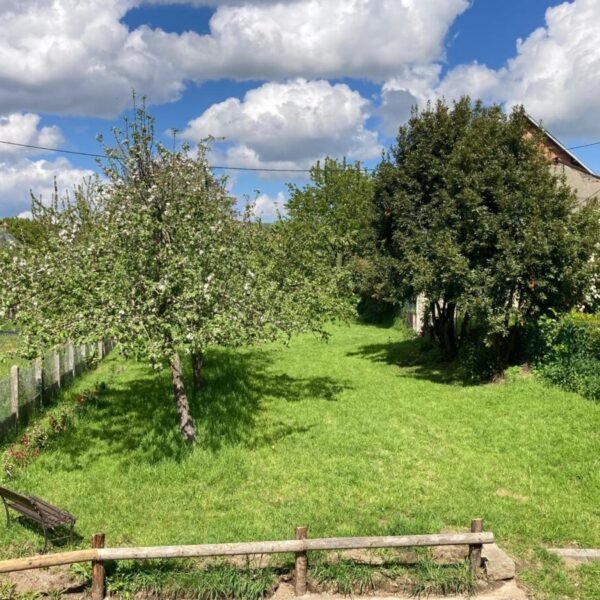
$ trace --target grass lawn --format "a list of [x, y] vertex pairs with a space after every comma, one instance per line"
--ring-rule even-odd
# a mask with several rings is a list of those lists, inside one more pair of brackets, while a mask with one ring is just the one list
[[[205, 392], [192, 404], [199, 431], [199, 444], [190, 452], [180, 443], [167, 375], [156, 376], [144, 365], [126, 361], [115, 354], [76, 384], [82, 388], [103, 380], [109, 389], [86, 414], [9, 485], [43, 497], [75, 513], [84, 546], [94, 531], [105, 531], [108, 545], [153, 545], [290, 538], [296, 525], [308, 525], [310, 536], [371, 535], [438, 532], [442, 529], [464, 529], [473, 517], [482, 516], [502, 547], [517, 557], [521, 581], [536, 591], [536, 598], [600, 598], [600, 568], [593, 566], [567, 572], [542, 549], [554, 545], [600, 546], [600, 405], [542, 384], [533, 377], [511, 372], [504, 383], [464, 387], [415, 340], [401, 330], [357, 325], [334, 327], [328, 343], [307, 336], [294, 340], [288, 348], [278, 345], [232, 352], [214, 351], [208, 355]], [[40, 538], [24, 526], [0, 527], [2, 553], [12, 555], [39, 547]]]

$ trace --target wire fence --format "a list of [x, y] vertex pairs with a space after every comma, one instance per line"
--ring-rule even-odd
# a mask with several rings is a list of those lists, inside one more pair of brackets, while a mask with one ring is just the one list
[[59, 391], [101, 359], [113, 349], [114, 341], [106, 339], [95, 344], [88, 344], [76, 347], [71, 344], [66, 344], [48, 353], [25, 366], [13, 366], [10, 371], [10, 377], [0, 380], [0, 437], [33, 412], [54, 398]]

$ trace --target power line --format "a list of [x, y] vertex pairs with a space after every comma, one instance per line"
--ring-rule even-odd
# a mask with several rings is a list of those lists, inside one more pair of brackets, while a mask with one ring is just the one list
[[91, 157], [100, 158], [109, 158], [105, 155], [91, 153], [55, 148], [26, 144], [19, 143], [2, 140], [0, 140], [1, 144], [39, 150], [69, 154]]
[[600, 145], [600, 141], [599, 141], [591, 143], [582, 145], [581, 145], [569, 147], [568, 149], [571, 150], [577, 149], [590, 147], [593, 146]]
[[[77, 151], [27, 144], [12, 142], [4, 140], [0, 140], [0, 144], [39, 150], [50, 152], [55, 152], [88, 157], [109, 159], [110, 157], [104, 154], [100, 154]], [[209, 166], [209, 168], [214, 169], [257, 172], [284, 172], [305, 173], [309, 173], [311, 169], [285, 168], [264, 168], [238, 167], [218, 165]]]

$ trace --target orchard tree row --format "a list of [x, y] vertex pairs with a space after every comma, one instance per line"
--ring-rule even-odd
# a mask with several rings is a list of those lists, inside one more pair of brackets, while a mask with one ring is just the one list
[[266, 227], [251, 218], [251, 207], [240, 215], [223, 181], [214, 176], [208, 166], [204, 144], [192, 155], [187, 147], [175, 152], [155, 143], [153, 121], [141, 107], [123, 130], [115, 131], [116, 146], [105, 148], [104, 178], [88, 181], [68, 197], [55, 196], [50, 204], [33, 201], [33, 220], [46, 235], [17, 252], [5, 252], [2, 267], [3, 288], [0, 310], [15, 312], [31, 356], [66, 340], [77, 344], [111, 336], [126, 355], [150, 361], [158, 371], [169, 366], [181, 433], [186, 441], [194, 442], [196, 434], [183, 375], [182, 356], [192, 361], [195, 387], [201, 387], [203, 355], [211, 346], [230, 347], [265, 342], [306, 331], [324, 333], [324, 325], [332, 319], [351, 316], [352, 310], [342, 271], [330, 269], [321, 249], [319, 232], [296, 223], [282, 222]]
[[522, 107], [507, 114], [499, 107], [487, 107], [465, 98], [450, 106], [441, 101], [413, 114], [399, 130], [397, 140], [372, 174], [358, 165], [328, 159], [312, 168], [309, 185], [291, 185], [286, 217], [267, 227], [252, 216], [252, 206], [240, 214], [223, 181], [213, 176], [202, 144], [194, 156], [187, 147], [171, 151], [154, 141], [153, 121], [142, 107], [122, 131], [115, 131], [116, 146], [105, 148], [104, 178], [86, 182], [69, 197], [55, 196], [50, 204], [33, 201], [34, 228], [44, 233], [15, 253], [5, 252], [1, 263], [4, 286], [0, 301], [0, 311], [16, 313], [31, 355], [66, 340], [81, 343], [111, 335], [128, 355], [149, 360], [158, 369], [169, 367], [183, 438], [192, 443], [196, 435], [183, 376], [183, 357], [191, 362], [195, 388], [201, 389], [203, 357], [208, 348], [256, 344], [307, 331], [322, 333], [330, 320], [351, 318], [358, 298], [361, 311], [398, 307], [420, 295], [426, 298], [428, 333], [448, 358], [455, 358], [469, 342], [492, 371], [511, 362], [522, 348], [518, 341], [541, 316], [579, 306], [597, 310], [598, 257], [600, 253], [600, 217], [595, 199], [580, 204], [563, 179], [552, 171], [539, 138], [531, 134]]

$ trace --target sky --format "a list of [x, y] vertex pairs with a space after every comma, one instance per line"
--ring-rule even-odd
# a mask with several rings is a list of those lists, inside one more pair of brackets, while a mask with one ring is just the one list
[[[325, 156], [357, 160], [369, 167], [375, 166], [413, 107], [443, 97], [451, 101], [465, 94], [510, 108], [519, 103], [568, 147], [600, 142], [600, 0], [220, 0], [0, 0], [0, 141], [93, 153], [102, 152], [97, 135], [110, 142], [112, 128], [120, 126], [131, 107], [131, 91], [146, 98], [160, 139], [169, 144], [173, 127], [178, 130], [177, 139], [193, 145], [211, 135], [218, 139], [211, 147], [210, 161], [213, 166], [276, 169], [306, 169]], [[29, 149], [0, 143], [0, 216], [27, 215], [31, 193], [49, 199], [55, 178], [60, 189], [67, 190], [100, 169], [93, 158]], [[286, 201], [289, 181], [303, 186], [308, 180], [304, 174], [215, 169], [229, 177], [228, 186], [242, 204], [246, 197], [256, 199], [256, 211], [266, 220], [272, 219]], [[600, 172], [600, 144], [573, 151], [593, 170]]]

